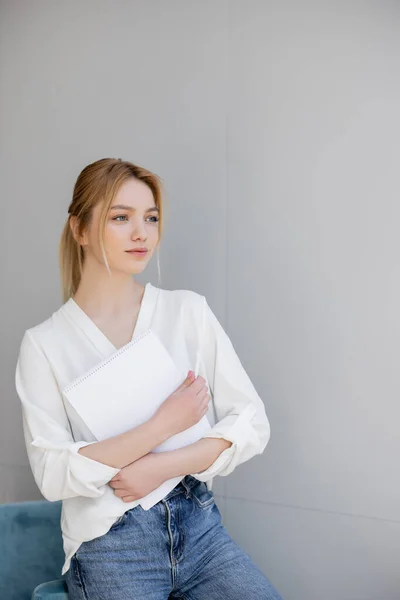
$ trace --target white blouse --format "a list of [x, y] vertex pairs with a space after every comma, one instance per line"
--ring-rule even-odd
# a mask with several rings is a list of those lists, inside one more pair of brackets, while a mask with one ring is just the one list
[[[15, 376], [16, 389], [22, 405], [23, 428], [28, 457], [34, 478], [44, 498], [50, 501], [62, 500], [61, 525], [65, 558], [61, 576], [69, 569], [71, 558], [83, 542], [104, 535], [123, 513], [139, 504], [139, 499], [128, 503], [115, 495], [112, 487], [106, 484], [121, 470], [84, 456], [78, 452], [79, 448], [97, 441], [79, 415], [67, 401], [62, 391], [69, 383], [118, 350], [73, 299], [69, 299], [45, 321], [25, 331], [20, 347]], [[205, 482], [210, 491], [215, 475], [227, 476], [238, 465], [263, 452], [270, 437], [270, 427], [263, 403], [243, 367], [229, 338], [209, 306], [205, 297], [191, 290], [165, 290], [147, 282], [132, 338], [136, 338], [151, 326], [178, 366], [185, 372], [195, 368], [196, 359], [199, 355], [199, 374], [204, 377], [208, 385], [211, 398], [207, 415], [211, 428], [204, 437], [224, 438], [233, 444], [222, 452], [210, 467], [200, 473], [190, 473], [193, 477]]]

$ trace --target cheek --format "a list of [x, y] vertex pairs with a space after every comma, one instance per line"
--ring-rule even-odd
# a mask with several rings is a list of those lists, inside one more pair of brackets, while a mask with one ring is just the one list
[[108, 224], [105, 229], [104, 234], [104, 242], [105, 246], [110, 248], [110, 249], [119, 245], [122, 243], [122, 239], [126, 244], [126, 238], [129, 233], [120, 226], [113, 224]]
[[148, 237], [156, 243], [158, 241], [159, 237], [159, 228], [156, 226], [152, 226], [154, 227], [149, 228], [148, 233]]

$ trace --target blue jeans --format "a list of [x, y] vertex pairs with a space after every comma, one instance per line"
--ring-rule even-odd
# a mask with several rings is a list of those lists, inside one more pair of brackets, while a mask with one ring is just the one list
[[249, 556], [235, 542], [222, 524], [220, 512], [215, 501], [213, 492], [203, 483], [188, 474], [165, 498], [146, 511], [139, 505], [127, 511], [117, 520], [106, 534], [82, 544], [71, 560], [71, 565], [65, 576], [71, 600], [282, 600], [279, 594]]

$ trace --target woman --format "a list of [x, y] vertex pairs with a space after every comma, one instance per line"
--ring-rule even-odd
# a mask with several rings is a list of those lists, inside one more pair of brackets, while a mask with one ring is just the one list
[[[24, 435], [31, 469], [42, 495], [50, 501], [62, 500], [61, 522], [65, 559], [61, 574], [65, 576], [71, 600], [166, 600], [173, 597], [189, 600], [279, 600], [280, 596], [249, 556], [227, 535], [211, 487], [215, 475], [227, 476], [238, 465], [263, 452], [271, 433], [263, 404], [241, 364], [228, 337], [203, 296], [191, 290], [165, 290], [147, 283], [144, 287], [132, 277], [144, 270], [161, 241], [163, 208], [161, 179], [150, 171], [120, 159], [105, 158], [86, 166], [77, 178], [60, 245], [60, 263], [64, 304], [43, 322], [25, 331], [21, 344], [16, 370], [16, 387], [22, 406]], [[82, 418], [61, 392], [68, 384], [146, 331], [150, 325], [174, 360], [188, 375], [176, 391], [168, 397], [148, 421], [122, 434], [98, 442]], [[185, 447], [165, 452], [151, 452], [162, 442], [200, 420], [206, 414], [212, 426], [203, 438]], [[172, 477], [180, 477], [179, 483], [161, 500], [145, 511], [138, 501]], [[190, 371], [200, 355], [198, 377]]]

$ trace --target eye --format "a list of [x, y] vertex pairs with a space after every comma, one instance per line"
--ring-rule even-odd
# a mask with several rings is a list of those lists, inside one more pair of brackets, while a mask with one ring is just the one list
[[[112, 218], [112, 220], [122, 222], [124, 221], [119, 221], [119, 219], [127, 219], [127, 215], [118, 215]], [[152, 216], [148, 218], [150, 219], [154, 219], [153, 223], [157, 223], [159, 221], [159, 217], [155, 216]]]

